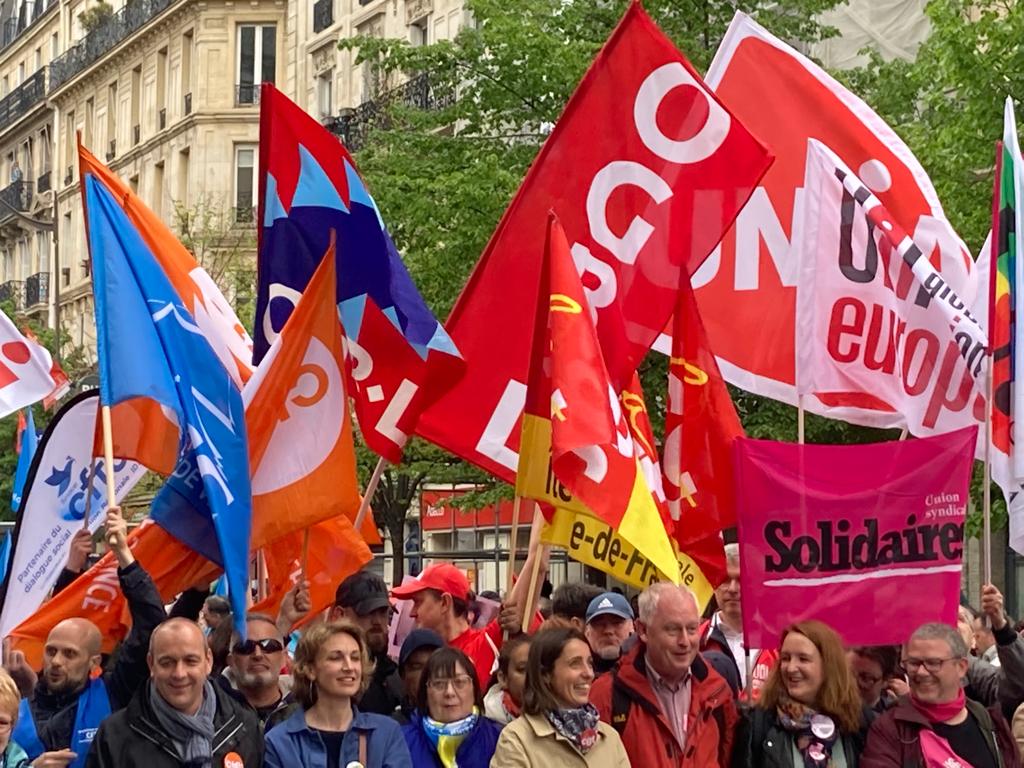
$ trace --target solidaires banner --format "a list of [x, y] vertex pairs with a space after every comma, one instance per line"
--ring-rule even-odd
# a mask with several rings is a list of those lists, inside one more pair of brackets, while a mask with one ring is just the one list
[[[30, 469], [22, 504], [17, 520], [0, 621], [0, 636], [7, 637], [11, 630], [36, 611], [48, 595], [67, 560], [70, 542], [75, 533], [82, 527], [86, 510], [94, 432], [99, 401], [98, 393], [91, 391], [69, 401], [48, 426]], [[102, 460], [97, 460], [92, 486], [88, 526], [93, 533], [104, 520], [106, 492], [106, 472]], [[135, 462], [117, 460], [115, 464], [115, 497], [119, 502], [145, 474], [145, 468]]]
[[[576, 512], [569, 509], [557, 509], [550, 523], [545, 524], [541, 531], [541, 540], [545, 543], [564, 548], [572, 559], [598, 569], [629, 585], [642, 589], [663, 578], [655, 566], [609, 526], [586, 512]], [[679, 567], [679, 582], [693, 591], [702, 610], [706, 607], [713, 593], [713, 588], [697, 565], [690, 557], [675, 549]]]
[[976, 426], [934, 437], [865, 445], [803, 445], [739, 438], [736, 443], [736, 481], [745, 639], [750, 647], [776, 648], [782, 631], [792, 623], [817, 618], [836, 629], [848, 645], [902, 644], [914, 628], [929, 621], [955, 625], [959, 597], [964, 519], [977, 430]]

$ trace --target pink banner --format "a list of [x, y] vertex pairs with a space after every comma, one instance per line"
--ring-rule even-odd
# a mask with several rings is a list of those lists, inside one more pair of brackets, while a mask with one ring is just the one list
[[782, 629], [794, 622], [815, 618], [831, 625], [851, 645], [902, 643], [918, 625], [934, 620], [955, 624], [959, 594], [964, 520], [976, 431], [976, 426], [933, 437], [866, 445], [800, 445], [740, 438], [736, 443], [736, 488], [745, 634], [750, 647], [776, 648]]

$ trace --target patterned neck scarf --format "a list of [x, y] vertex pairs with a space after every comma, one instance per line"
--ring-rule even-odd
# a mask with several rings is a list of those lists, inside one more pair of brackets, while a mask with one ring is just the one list
[[596, 742], [598, 737], [597, 727], [599, 719], [598, 709], [589, 703], [581, 707], [572, 709], [562, 709], [552, 710], [546, 713], [547, 718], [558, 733], [572, 743], [580, 753], [586, 754]]
[[804, 768], [827, 768], [832, 765], [832, 750], [839, 737], [838, 729], [831, 717], [821, 714], [783, 694], [777, 707], [780, 725], [793, 736], [796, 745], [803, 758]]
[[444, 768], [457, 768], [456, 754], [461, 744], [467, 736], [475, 727], [479, 719], [479, 709], [475, 707], [470, 715], [460, 720], [449, 723], [442, 723], [431, 718], [427, 714], [423, 715], [421, 722], [424, 732], [433, 745]]

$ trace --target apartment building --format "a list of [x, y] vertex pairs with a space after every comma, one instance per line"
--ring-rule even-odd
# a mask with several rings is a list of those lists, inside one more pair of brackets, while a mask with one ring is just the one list
[[52, 323], [49, 303], [53, 250], [53, 113], [46, 101], [48, 64], [60, 53], [59, 18], [59, 0], [17, 0], [0, 5], [0, 300], [10, 300], [18, 311], [38, 315], [43, 322]]

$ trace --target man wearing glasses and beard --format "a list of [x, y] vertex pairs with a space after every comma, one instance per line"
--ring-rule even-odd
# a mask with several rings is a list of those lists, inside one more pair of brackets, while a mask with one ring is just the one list
[[237, 633], [233, 634], [230, 652], [227, 659], [228, 664], [223, 674], [216, 681], [237, 700], [255, 713], [263, 729], [267, 730], [288, 717], [296, 706], [291, 693], [291, 675], [280, 674], [286, 663], [285, 641], [273, 619], [263, 614], [248, 614], [247, 619], [247, 640], [241, 641]]

